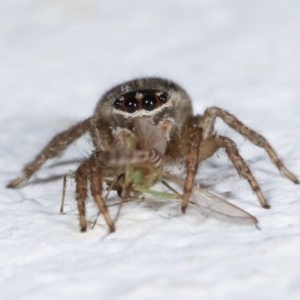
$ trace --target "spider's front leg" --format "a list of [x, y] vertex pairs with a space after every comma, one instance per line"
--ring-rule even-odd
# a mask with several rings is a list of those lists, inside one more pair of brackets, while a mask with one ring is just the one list
[[102, 196], [103, 189], [102, 184], [102, 172], [99, 159], [99, 155], [96, 151], [90, 158], [89, 161], [90, 172], [91, 192], [94, 199], [101, 213], [102, 213], [111, 233], [115, 231], [115, 227], [114, 223], [111, 218], [106, 206], [105, 202]]
[[111, 233], [115, 231], [115, 226], [113, 221], [111, 218], [102, 195], [103, 190], [102, 185], [102, 172], [99, 160], [99, 153], [95, 151], [87, 160], [83, 161], [75, 173], [76, 189], [76, 197], [79, 215], [81, 231], [85, 232], [87, 228], [87, 223], [85, 213], [85, 204], [87, 197], [87, 186], [88, 178], [90, 181], [90, 186], [92, 195], [101, 213], [102, 213]]
[[23, 174], [17, 178], [11, 181], [7, 186], [7, 188], [16, 188], [29, 179], [32, 175], [36, 173], [45, 162], [49, 159], [54, 158], [60, 155], [68, 146], [85, 133], [90, 129], [91, 125], [92, 117], [81, 122], [76, 124], [69, 129], [58, 134], [51, 139], [51, 140], [44, 148], [36, 157], [36, 158], [25, 166], [23, 170]]
[[194, 125], [188, 128], [188, 139], [189, 137], [188, 144], [186, 162], [186, 177], [184, 185], [183, 195], [182, 202], [182, 206], [181, 208], [183, 213], [185, 212], [188, 204], [193, 187], [194, 187], [195, 177], [197, 173], [199, 161], [199, 157], [200, 151], [199, 151], [202, 140], [202, 128], [198, 126]]
[[81, 232], [85, 232], [87, 229], [86, 212], [85, 203], [88, 197], [88, 193], [87, 189], [89, 173], [89, 167], [88, 160], [84, 160], [81, 164], [77, 169], [75, 172], [76, 192], [75, 192], [77, 204], [78, 211], [79, 215], [80, 227]]

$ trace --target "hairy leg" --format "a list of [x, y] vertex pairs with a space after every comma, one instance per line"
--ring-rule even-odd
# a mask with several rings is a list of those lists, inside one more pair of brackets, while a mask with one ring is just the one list
[[217, 138], [216, 136], [216, 142], [219, 148], [224, 148], [229, 158], [236, 169], [239, 175], [244, 178], [248, 181], [253, 191], [257, 196], [262, 207], [269, 209], [270, 207], [261, 191], [261, 190], [257, 182], [248, 166], [242, 157], [239, 153], [236, 145], [232, 140], [226, 137], [222, 136], [218, 136]]
[[87, 230], [86, 211], [85, 207], [85, 203], [88, 197], [87, 186], [88, 182], [89, 168], [88, 161], [86, 160], [81, 163], [81, 164], [75, 172], [76, 192], [76, 196], [77, 206], [79, 214], [80, 228], [81, 232], [85, 232]]
[[242, 135], [247, 139], [257, 146], [263, 148], [267, 153], [280, 172], [284, 174], [287, 178], [296, 184], [300, 183], [297, 177], [291, 172], [286, 168], [279, 158], [277, 154], [265, 138], [256, 132], [246, 126], [233, 115], [226, 111], [217, 107], [209, 107], [204, 113], [200, 120], [200, 125], [203, 129], [203, 138], [204, 140], [208, 138], [213, 134], [215, 121], [217, 117], [221, 118], [226, 124], [238, 132]]
[[49, 159], [59, 156], [68, 146], [85, 133], [89, 130], [91, 121], [93, 119], [89, 118], [73, 126], [69, 129], [56, 135], [44, 148], [36, 157], [34, 160], [26, 165], [23, 170], [23, 174], [19, 177], [10, 182], [7, 186], [9, 188], [15, 188], [25, 181], [27, 181], [33, 174], [37, 172], [44, 163]]
[[184, 185], [182, 205], [182, 212], [184, 213], [186, 210], [192, 190], [194, 186], [195, 177], [198, 169], [199, 159], [199, 150], [202, 140], [202, 130], [203, 129], [198, 126], [194, 126], [190, 128], [189, 127], [188, 133], [189, 131], [189, 139], [187, 152], [186, 163], [186, 177]]
[[97, 153], [94, 153], [89, 159], [90, 178], [91, 184], [91, 189], [92, 195], [101, 213], [102, 213], [111, 233], [115, 231], [115, 226], [113, 220], [112, 220], [108, 211], [104, 200], [102, 196], [103, 189], [102, 186], [102, 173], [101, 168], [99, 164], [98, 157]]

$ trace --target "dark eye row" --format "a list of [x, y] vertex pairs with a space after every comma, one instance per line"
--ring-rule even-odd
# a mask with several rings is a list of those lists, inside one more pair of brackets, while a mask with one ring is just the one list
[[[140, 102], [141, 108], [142, 109], [147, 111], [151, 111], [153, 110], [162, 104], [166, 103], [167, 101], [167, 96], [163, 94], [159, 95], [161, 96], [145, 95]], [[135, 97], [131, 96], [124, 100], [124, 111], [128, 112], [129, 113], [133, 113], [139, 109], [139, 102]], [[122, 103], [123, 102], [118, 99], [116, 99], [114, 103], [114, 107], [117, 109], [121, 109], [122, 107]]]

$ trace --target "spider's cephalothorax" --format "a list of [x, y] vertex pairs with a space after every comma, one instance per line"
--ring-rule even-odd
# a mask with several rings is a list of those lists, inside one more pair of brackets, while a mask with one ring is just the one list
[[[104, 94], [98, 103], [92, 117], [78, 123], [67, 130], [56, 135], [36, 157], [33, 161], [26, 165], [21, 176], [9, 183], [8, 187], [14, 188], [30, 178], [42, 165], [46, 160], [59, 156], [67, 147], [86, 132], [90, 133], [95, 150], [91, 156], [83, 161], [75, 172], [76, 190], [76, 197], [79, 214], [81, 231], [85, 231], [87, 227], [85, 211], [85, 205], [88, 195], [88, 181], [90, 182], [92, 195], [107, 223], [111, 232], [115, 230], [114, 223], [111, 218], [102, 195], [102, 183], [103, 179], [115, 177], [123, 179], [114, 184], [111, 180], [110, 187], [117, 186], [122, 188], [119, 194], [124, 198], [128, 197], [131, 192], [142, 192], [148, 189], [160, 178], [175, 178], [165, 169], [170, 165], [180, 163], [185, 165], [186, 175], [182, 184], [183, 189], [182, 200], [182, 211], [184, 212], [189, 202], [201, 193], [194, 183], [199, 164], [214, 154], [218, 149], [223, 148], [240, 176], [247, 180], [264, 208], [270, 207], [263, 195], [257, 182], [246, 163], [239, 153], [235, 143], [227, 137], [218, 135], [213, 128], [217, 117], [257, 146], [264, 149], [282, 174], [295, 183], [299, 183], [297, 177], [288, 170], [279, 159], [276, 153], [264, 137], [247, 127], [233, 115], [223, 109], [216, 107], [207, 108], [202, 115], [194, 115], [190, 98], [184, 89], [175, 83], [166, 79], [154, 78], [141, 78], [123, 83], [114, 87]], [[219, 205], [224, 205], [224, 201], [218, 200]], [[207, 199], [212, 199], [210, 194]]]

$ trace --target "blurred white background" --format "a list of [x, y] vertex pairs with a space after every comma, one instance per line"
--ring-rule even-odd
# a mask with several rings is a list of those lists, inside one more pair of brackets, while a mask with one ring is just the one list
[[[97, 227], [85, 234], [79, 234], [73, 183], [70, 182], [66, 215], [58, 215], [62, 181], [29, 185], [19, 190], [6, 190], [5, 185], [20, 172], [23, 165], [34, 157], [53, 135], [77, 121], [90, 116], [101, 94], [113, 85], [138, 76], [160, 76], [172, 79], [184, 86], [194, 100], [195, 112], [200, 113], [208, 106], [216, 105], [229, 110], [250, 126], [267, 137], [287, 165], [299, 176], [300, 158], [299, 152], [300, 74], [300, 2], [295, 0], [255, 0], [251, 1], [229, 0], [118, 1], [84, 0], [23, 0], [16, 1], [2, 0], [0, 4], [0, 192], [0, 289], [2, 299], [160, 299], [164, 298], [185, 299], [299, 299], [300, 261], [300, 198], [299, 187], [282, 178], [263, 151], [251, 145], [219, 122], [216, 129], [234, 139], [253, 170], [273, 208], [267, 211], [260, 208], [247, 183], [238, 177], [223, 152], [201, 167], [199, 180], [213, 192], [222, 196], [258, 217], [262, 230], [225, 224], [214, 220], [204, 220], [193, 211], [182, 217], [176, 206], [131, 204], [125, 207], [117, 224], [117, 233], [107, 236], [104, 221], [100, 218]], [[86, 137], [67, 151], [65, 159], [81, 158], [90, 152]], [[37, 177], [48, 177], [54, 174], [63, 174], [77, 167], [73, 165], [54, 168], [44, 168]], [[91, 200], [88, 210], [91, 222], [97, 212]]]

